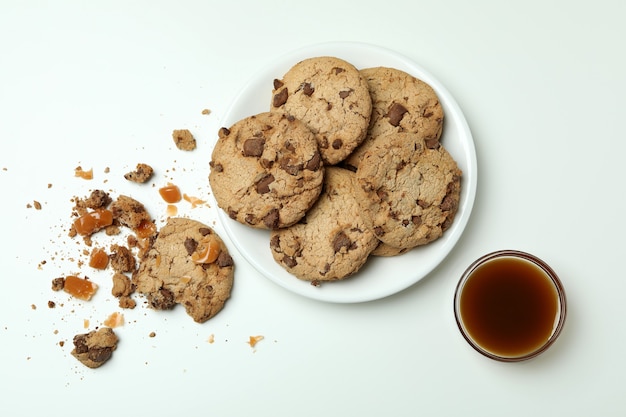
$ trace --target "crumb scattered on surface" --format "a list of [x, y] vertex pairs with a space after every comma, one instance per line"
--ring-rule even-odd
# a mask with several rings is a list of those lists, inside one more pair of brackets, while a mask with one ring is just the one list
[[208, 343], [213, 344], [215, 340], [214, 335], [215, 334], [210, 334], [212, 335], [209, 335], [208, 339]]
[[181, 150], [190, 151], [196, 149], [196, 141], [194, 137], [191, 132], [187, 129], [180, 129], [172, 131], [172, 136], [174, 141], [177, 148]]
[[183, 194], [183, 199], [188, 202], [190, 203], [192, 208], [195, 208], [206, 203], [207, 202], [196, 197], [187, 195], [188, 194]]
[[156, 334], [153, 330], [153, 332], [150, 332], [149, 337], [153, 338], [157, 335]]
[[129, 248], [116, 244], [112, 244], [110, 248], [111, 253], [109, 256], [110, 264], [114, 271], [121, 273], [129, 273], [133, 272], [136, 268], [136, 261], [135, 257]]
[[256, 335], [258, 336], [250, 336], [249, 339], [248, 343], [251, 347], [255, 347], [257, 343], [264, 339], [264, 336], [260, 335]]
[[55, 291], [60, 291], [64, 289], [65, 279], [64, 277], [60, 277], [58, 278], [54, 278], [52, 281], [52, 290]]
[[33, 203], [34, 208], [37, 210], [41, 210], [42, 208], [42, 206], [40, 202], [36, 200], [34, 200]]
[[75, 168], [75, 177], [78, 177], [87, 180], [92, 180], [93, 178], [93, 169], [85, 170], [80, 166], [79, 166]]
[[104, 327], [97, 330], [84, 334], [79, 334], [73, 337], [74, 348], [71, 354], [83, 364], [90, 368], [98, 368], [111, 359], [113, 352], [117, 347], [119, 339], [112, 329], [107, 327]]
[[117, 298], [125, 296], [129, 296], [133, 293], [134, 289], [131, 281], [129, 277], [122, 273], [119, 272], [114, 274], [112, 278], [113, 284], [112, 291], [112, 295]]
[[106, 326], [111, 328], [115, 328], [123, 325], [124, 323], [124, 315], [118, 312], [114, 312], [105, 319], [103, 323]]
[[134, 171], [129, 172], [124, 175], [124, 178], [129, 181], [139, 183], [144, 183], [148, 181], [152, 176], [154, 172], [153, 168], [149, 165], [144, 163], [138, 163]]
[[203, 109], [201, 113], [204, 115], [208, 115], [212, 112], [211, 111], [210, 109], [205, 109], [207, 108]]

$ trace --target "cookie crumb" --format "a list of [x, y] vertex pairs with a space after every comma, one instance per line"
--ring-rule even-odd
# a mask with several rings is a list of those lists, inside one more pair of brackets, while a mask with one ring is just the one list
[[213, 344], [215, 340], [214, 335], [215, 334], [210, 334], [207, 341], [208, 341], [209, 344]]
[[36, 200], [34, 200], [33, 203], [34, 208], [37, 210], [41, 210], [42, 208], [42, 206], [40, 202]]
[[55, 302], [50, 300], [49, 302], [48, 300], [48, 307], [50, 308], [54, 308], [56, 307], [56, 303]]
[[138, 163], [134, 171], [129, 172], [124, 175], [124, 178], [129, 181], [139, 183], [144, 183], [148, 181], [152, 177], [154, 170], [150, 165], [143, 163]]
[[201, 113], [203, 114], [201, 115], [208, 115], [212, 112], [211, 111], [210, 109], [205, 109], [207, 108], [203, 109]]
[[154, 338], [156, 335], [157, 334], [153, 331], [154, 332], [150, 332], [149, 336], [150, 338]]
[[98, 368], [108, 361], [112, 357], [113, 351], [117, 348], [117, 344], [119, 340], [117, 336], [111, 328], [104, 327], [97, 330], [84, 334], [79, 334], [73, 337], [74, 348], [71, 354], [84, 365], [90, 368]]
[[178, 149], [186, 151], [191, 151], [196, 149], [196, 141], [194, 137], [191, 132], [187, 129], [180, 129], [172, 131], [172, 136], [175, 144]]

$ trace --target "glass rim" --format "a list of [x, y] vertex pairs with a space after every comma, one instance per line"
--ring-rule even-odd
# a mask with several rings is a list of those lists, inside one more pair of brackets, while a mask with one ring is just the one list
[[[530, 359], [539, 355], [548, 349], [553, 344], [560, 334], [564, 325], [567, 313], [567, 305], [565, 291], [563, 286], [558, 276], [555, 272], [548, 264], [538, 257], [529, 253], [517, 250], [508, 249], [491, 252], [481, 256], [469, 265], [463, 273], [456, 286], [454, 297], [454, 314], [457, 325], [464, 339], [477, 351], [488, 358], [504, 362], [518, 362]], [[500, 258], [516, 258], [524, 260], [533, 264], [544, 272], [553, 284], [557, 293], [559, 303], [558, 316], [558, 320], [548, 340], [540, 347], [520, 356], [506, 356], [495, 354], [485, 349], [475, 342], [466, 330], [460, 311], [460, 299], [465, 285], [475, 270], [480, 266], [491, 261]]]

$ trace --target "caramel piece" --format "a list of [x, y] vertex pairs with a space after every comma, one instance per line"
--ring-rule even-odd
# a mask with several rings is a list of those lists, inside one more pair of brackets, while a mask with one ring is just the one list
[[102, 248], [96, 248], [91, 252], [89, 262], [89, 266], [95, 269], [103, 270], [107, 268], [109, 262], [109, 258], [107, 254]]
[[172, 204], [177, 203], [181, 201], [182, 197], [180, 190], [177, 186], [172, 184], [168, 184], [168, 185], [159, 189], [159, 193], [165, 202]]
[[191, 256], [192, 260], [197, 264], [210, 264], [216, 261], [220, 253], [220, 246], [218, 241], [211, 235], [207, 235], [198, 245], [196, 249]]
[[155, 224], [151, 221], [143, 219], [139, 225], [134, 231], [138, 238], [142, 239], [150, 237], [156, 234], [157, 229]]
[[251, 347], [255, 347], [258, 342], [264, 339], [264, 336], [260, 335], [256, 336], [250, 336], [248, 342]]
[[97, 209], [83, 215], [76, 219], [73, 223], [74, 228], [78, 234], [85, 236], [91, 235], [99, 230], [112, 224], [113, 222], [113, 215], [111, 211], [106, 209]]
[[77, 298], [82, 300], [89, 301], [98, 289], [98, 285], [93, 282], [86, 279], [83, 279], [76, 276], [72, 275], [65, 277], [64, 288], [63, 286], [64, 291]]
[[75, 168], [75, 177], [78, 177], [87, 180], [92, 180], [93, 178], [93, 169], [90, 169], [86, 171], [81, 167], [79, 166]]

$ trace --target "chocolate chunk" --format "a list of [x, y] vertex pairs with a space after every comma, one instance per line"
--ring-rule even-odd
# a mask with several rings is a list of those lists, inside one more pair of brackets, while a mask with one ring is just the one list
[[273, 230], [277, 228], [279, 224], [279, 210], [275, 208], [271, 210], [270, 210], [268, 214], [267, 213], [263, 219], [263, 222], [266, 227]]
[[94, 347], [88, 351], [88, 358], [94, 362], [98, 363], [102, 363], [108, 361], [111, 357], [114, 350], [110, 347]]
[[308, 161], [305, 167], [305, 169], [312, 171], [316, 171], [320, 169], [321, 165], [321, 156], [319, 152], [320, 151], [316, 151], [312, 158]]
[[332, 143], [333, 150], [334, 149], [341, 149], [343, 144], [342, 140], [340, 139], [335, 139]]
[[395, 127], [399, 126], [400, 122], [402, 119], [405, 113], [409, 112], [405, 107], [397, 103], [393, 103], [390, 107], [388, 111], [387, 116], [391, 125]]
[[382, 227], [378, 226], [373, 229], [373, 230], [376, 236], [383, 236], [385, 233], [384, 229]]
[[348, 236], [343, 232], [341, 232], [334, 238], [333, 243], [333, 249], [335, 253], [339, 252], [343, 248], [349, 249], [352, 244], [352, 242]]
[[425, 144], [428, 149], [438, 149], [440, 145], [439, 140], [436, 138], [429, 138], [425, 139]]
[[267, 174], [259, 180], [256, 184], [256, 189], [257, 193], [262, 194], [268, 193], [270, 190], [269, 186], [275, 179], [273, 175], [271, 174]]
[[422, 221], [422, 217], [420, 216], [412, 216], [411, 219], [412, 223], [416, 226], [417, 226], [421, 225]]
[[218, 257], [216, 261], [217, 264], [220, 268], [232, 266], [234, 265], [234, 262], [231, 256], [226, 252], [222, 251], [218, 256]]
[[276, 90], [283, 86], [284, 84], [281, 80], [275, 79], [274, 78], [273, 83], [274, 90]]
[[279, 162], [279, 166], [285, 171], [291, 175], [297, 175], [303, 168], [303, 164], [299, 164], [293, 165], [291, 163], [291, 159], [286, 157], [283, 157]]
[[295, 259], [295, 258], [285, 255], [284, 255], [282, 259], [282, 261], [288, 268], [292, 268], [296, 266], [297, 266], [297, 262]]
[[280, 245], [280, 237], [277, 235], [275, 235], [271, 238], [270, 243], [270, 247], [271, 249], [276, 251], [277, 252], [281, 252]]
[[76, 353], [80, 353], [79, 354], [88, 352], [89, 349], [87, 343], [87, 334], [82, 334], [74, 336], [73, 343], [75, 347]]
[[284, 148], [292, 152], [293, 152], [297, 149], [296, 148], [292, 143], [291, 141], [285, 141]]
[[352, 92], [352, 90], [348, 90], [344, 91], [341, 91], [339, 94], [340, 98], [342, 99], [346, 99]]
[[246, 156], [258, 157], [261, 156], [263, 152], [265, 143], [265, 138], [252, 138], [244, 141], [242, 154]]
[[254, 225], [257, 223], [256, 217], [252, 214], [247, 214], [244, 219], [247, 224]]
[[315, 89], [312, 85], [311, 83], [304, 83], [302, 87], [303, 92], [306, 96], [310, 96], [314, 93]]
[[335, 75], [337, 75], [345, 71], [345, 69], [339, 67], [335, 67], [332, 69]]
[[212, 232], [210, 228], [206, 227], [202, 227], [198, 229], [199, 233], [203, 236], [206, 236], [211, 234]]
[[260, 158], [259, 160], [259, 164], [264, 168], [266, 169], [270, 169], [273, 167], [274, 161], [270, 160], [266, 158]]
[[187, 252], [187, 254], [191, 256], [196, 250], [197, 249], [198, 243], [195, 239], [191, 238], [188, 237], [184, 242], [184, 246]]
[[278, 93], [274, 95], [273, 102], [273, 106], [275, 107], [279, 107], [286, 103], [286, 102], [288, 98], [288, 92], [287, 88], [284, 88]]

